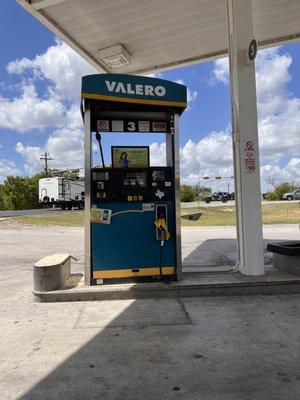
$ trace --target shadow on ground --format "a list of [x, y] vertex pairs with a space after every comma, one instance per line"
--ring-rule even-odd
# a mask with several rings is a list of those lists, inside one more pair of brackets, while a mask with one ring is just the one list
[[[215, 272], [218, 268], [222, 271], [222, 267], [232, 267], [235, 265], [237, 258], [237, 253], [236, 249], [237, 243], [236, 239], [219, 238], [217, 239], [208, 239], [195, 248], [186, 256], [183, 255], [183, 272], [194, 272], [209, 271], [210, 266]], [[271, 265], [273, 258], [272, 253], [267, 252], [266, 248], [270, 240], [264, 240], [264, 261], [265, 265]]]
[[[187, 399], [216, 400], [255, 400], [268, 399], [277, 400], [297, 398], [297, 363], [295, 355], [297, 348], [297, 333], [295, 329], [296, 299], [286, 296], [251, 297], [186, 299], [182, 302], [174, 299], [98, 302], [85, 303], [74, 328], [77, 336], [84, 336], [89, 329], [95, 335], [80, 348], [74, 345], [74, 353], [19, 399], [26, 400], [46, 399], [57, 400], [137, 400]], [[53, 342], [53, 352], [58, 350]]]

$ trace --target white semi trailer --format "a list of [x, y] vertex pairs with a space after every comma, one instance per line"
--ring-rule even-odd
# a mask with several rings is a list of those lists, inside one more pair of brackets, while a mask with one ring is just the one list
[[66, 208], [70, 210], [74, 207], [78, 207], [80, 209], [84, 209], [84, 201], [85, 189], [83, 180], [76, 180], [66, 179], [62, 177], [54, 177], [50, 178], [43, 178], [39, 180], [39, 202], [44, 204], [55, 205], [59, 207], [64, 210]]

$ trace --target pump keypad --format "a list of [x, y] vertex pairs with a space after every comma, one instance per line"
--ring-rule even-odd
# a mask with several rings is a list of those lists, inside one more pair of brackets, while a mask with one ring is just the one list
[[92, 203], [96, 204], [98, 203], [111, 201], [114, 202], [145, 202], [149, 201], [156, 202], [173, 200], [174, 194], [174, 188], [173, 167], [151, 167], [149, 168], [130, 169], [98, 168], [94, 168], [91, 175], [92, 179], [91, 185], [92, 189]]

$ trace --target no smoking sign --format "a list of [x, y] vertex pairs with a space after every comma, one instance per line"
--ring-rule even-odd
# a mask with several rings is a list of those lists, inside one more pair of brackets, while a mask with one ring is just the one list
[[254, 141], [250, 140], [246, 140], [245, 142], [244, 151], [244, 162], [247, 174], [248, 173], [254, 173], [256, 170], [256, 166], [255, 149], [255, 145]]

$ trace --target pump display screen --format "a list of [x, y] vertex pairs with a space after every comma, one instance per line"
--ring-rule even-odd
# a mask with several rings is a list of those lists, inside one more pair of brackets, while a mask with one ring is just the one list
[[125, 175], [124, 186], [131, 187], [146, 187], [147, 185], [146, 176], [146, 172], [126, 172]]
[[139, 146], [141, 147], [132, 146], [126, 147], [112, 146], [112, 164], [113, 168], [122, 168], [126, 169], [133, 168], [145, 168], [149, 167], [149, 146]]

